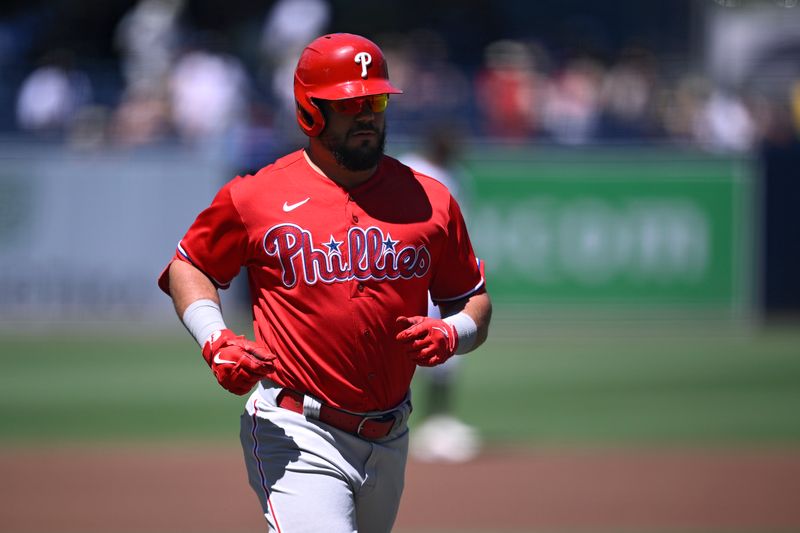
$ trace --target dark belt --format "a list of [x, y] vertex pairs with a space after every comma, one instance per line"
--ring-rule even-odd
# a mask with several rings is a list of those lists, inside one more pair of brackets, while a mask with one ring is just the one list
[[[347, 412], [321, 403], [318, 420], [341, 430], [369, 440], [379, 439], [389, 435], [400, 415], [397, 410], [377, 415], [360, 415]], [[275, 401], [279, 407], [304, 415], [304, 395], [293, 390], [283, 388]]]

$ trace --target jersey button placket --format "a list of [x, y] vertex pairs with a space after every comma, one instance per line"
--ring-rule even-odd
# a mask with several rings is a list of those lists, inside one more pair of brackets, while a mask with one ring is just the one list
[[[352, 229], [359, 222], [359, 217], [353, 212], [355, 206], [353, 197], [349, 194], [346, 199], [345, 214], [348, 229]], [[366, 285], [361, 281], [357, 280], [353, 280], [354, 284], [350, 286], [350, 294], [351, 298], [364, 296]]]

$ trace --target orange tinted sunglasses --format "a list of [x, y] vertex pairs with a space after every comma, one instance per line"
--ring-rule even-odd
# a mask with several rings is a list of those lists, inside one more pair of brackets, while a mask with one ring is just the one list
[[388, 106], [389, 94], [379, 94], [369, 96], [329, 101], [331, 107], [335, 112], [347, 115], [356, 115], [362, 112], [364, 104], [367, 103], [373, 113], [377, 113], [384, 112]]

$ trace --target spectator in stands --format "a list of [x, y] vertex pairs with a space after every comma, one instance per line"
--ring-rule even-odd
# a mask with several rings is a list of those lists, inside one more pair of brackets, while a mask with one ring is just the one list
[[619, 60], [605, 74], [601, 87], [601, 103], [602, 107], [597, 132], [598, 137], [604, 139], [633, 140], [654, 138], [660, 131], [654, 111], [654, 87], [657, 83], [655, 57], [648, 50], [641, 48], [630, 48], [623, 51]]
[[511, 40], [499, 40], [488, 45], [484, 53], [484, 66], [475, 79], [475, 97], [482, 123], [482, 132], [490, 136], [504, 138], [521, 139], [530, 135], [533, 126], [537, 121], [540, 92], [533, 57], [524, 43]]
[[115, 42], [121, 54], [121, 66], [126, 85], [137, 97], [143, 93], [138, 89], [143, 86], [149, 92], [161, 90], [165, 85], [174, 60], [179, 43], [179, 30], [178, 19], [184, 6], [184, 0], [140, 0], [123, 16], [115, 30]]
[[698, 118], [711, 90], [711, 82], [702, 75], [687, 73], [680, 77], [673, 86], [665, 89], [659, 109], [660, 120], [666, 132], [667, 136], [673, 140], [688, 143], [694, 142], [695, 132], [697, 128]]
[[92, 88], [88, 75], [74, 66], [74, 55], [69, 50], [54, 50], [46, 55], [41, 65], [30, 73], [23, 82], [17, 95], [16, 114], [19, 127], [24, 130], [44, 134], [60, 136], [67, 133], [80, 109], [92, 102]]
[[700, 113], [696, 133], [697, 140], [702, 145], [716, 151], [746, 151], [752, 149], [756, 140], [756, 129], [751, 113], [737, 93], [731, 91], [727, 91], [717, 88], [711, 92]]
[[595, 139], [600, 110], [600, 102], [601, 86], [604, 74], [602, 66], [596, 61], [586, 58], [570, 60], [560, 73], [549, 82], [544, 101], [543, 114], [543, 127], [552, 139], [559, 143], [575, 145], [587, 143]]
[[112, 120], [110, 134], [113, 142], [125, 146], [131, 146], [144, 145], [165, 140], [172, 132], [169, 98], [165, 87], [159, 87], [143, 85], [134, 85], [126, 89], [122, 96], [121, 101], [114, 112]]
[[178, 59], [170, 76], [169, 91], [173, 124], [180, 138], [193, 143], [207, 141], [220, 140], [244, 119], [247, 110], [250, 86], [248, 77], [244, 66], [238, 58], [222, 51], [221, 42], [218, 38], [207, 36], [204, 43], [187, 49]]

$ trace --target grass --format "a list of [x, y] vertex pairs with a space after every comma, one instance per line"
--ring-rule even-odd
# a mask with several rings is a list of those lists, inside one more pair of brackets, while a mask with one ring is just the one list
[[[457, 390], [457, 413], [491, 441], [527, 444], [621, 444], [798, 445], [800, 441], [800, 331], [794, 324], [781, 327], [743, 328], [727, 325], [617, 321], [546, 323], [535, 315], [497, 315], [492, 337], [484, 347], [464, 358]], [[84, 334], [47, 336], [7, 332], [0, 334], [0, 443], [51, 443], [57, 441], [164, 441], [188, 439], [228, 439], [237, 434], [243, 400], [218, 388], [193, 342], [177, 327], [174, 335]], [[415, 382], [415, 404], [425, 406], [425, 389]]]
[[551, 333], [534, 331], [526, 338], [500, 335], [465, 365], [460, 403], [461, 415], [479, 426], [491, 439], [549, 442], [614, 442], [767, 443], [800, 442], [800, 349], [800, 330], [770, 329], [742, 334], [735, 331], [711, 331], [684, 326], [671, 326], [647, 332], [627, 330], [618, 324]]

